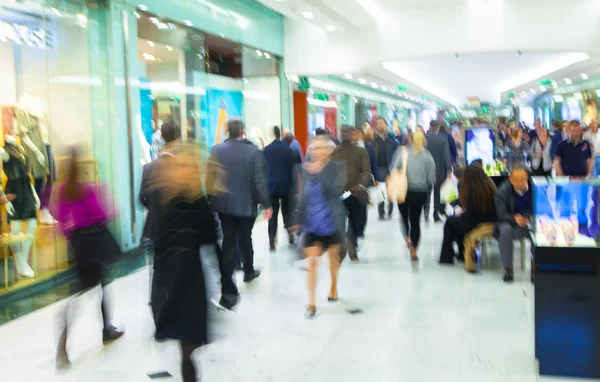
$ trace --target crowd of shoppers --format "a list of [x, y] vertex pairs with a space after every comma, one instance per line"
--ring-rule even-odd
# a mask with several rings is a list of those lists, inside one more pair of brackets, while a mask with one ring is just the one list
[[[532, 175], [549, 176], [553, 173], [580, 179], [599, 172], [600, 140], [597, 121], [592, 121], [585, 134], [578, 120], [555, 125], [551, 136], [538, 120], [529, 133], [514, 124], [500, 124], [497, 132], [498, 142], [510, 151], [510, 177], [497, 188], [478, 161], [459, 168], [464, 141], [457, 142], [443, 121], [431, 121], [427, 135], [421, 127], [408, 135], [390, 129], [386, 119], [378, 118], [376, 130], [367, 125], [365, 130], [343, 126], [339, 143], [330, 130], [318, 129], [304, 156], [302, 146], [289, 131], [273, 127], [274, 140], [262, 150], [246, 139], [244, 124], [239, 118], [227, 121], [228, 140], [213, 147], [208, 161], [195, 143], [182, 142], [175, 126], [167, 122], [160, 127], [161, 150], [153, 162], [145, 166], [139, 198], [148, 211], [143, 235], [152, 245], [154, 254], [151, 301], [157, 340], [173, 339], [180, 342], [183, 381], [196, 381], [197, 371], [191, 353], [208, 342], [206, 285], [200, 257], [206, 247], [214, 248], [218, 258], [221, 281], [221, 295], [217, 305], [231, 311], [240, 301], [239, 291], [234, 281], [237, 252], [241, 259], [244, 282], [251, 282], [260, 276], [260, 271], [254, 267], [253, 228], [260, 211], [268, 221], [269, 250], [277, 252], [279, 209], [290, 245], [299, 245], [308, 263], [307, 275], [308, 305], [305, 315], [308, 319], [316, 315], [317, 266], [319, 257], [327, 251], [331, 277], [328, 302], [338, 301], [337, 279], [341, 263], [348, 254], [352, 262], [358, 262], [359, 239], [365, 235], [370, 187], [376, 187], [401, 169], [406, 182], [406, 193], [401, 201], [389, 200], [376, 206], [380, 220], [390, 219], [396, 204], [400, 212], [401, 231], [412, 261], [418, 261], [421, 238], [421, 215], [428, 221], [430, 211], [436, 224], [446, 215], [446, 206], [441, 199], [441, 186], [454, 175], [460, 179], [454, 216], [446, 217], [439, 259], [440, 264], [452, 264], [456, 259], [464, 261], [467, 272], [476, 272], [475, 244], [484, 236], [498, 239], [506, 283], [514, 280], [513, 263], [514, 239], [531, 238], [530, 228], [534, 215]], [[97, 189], [79, 184], [74, 164], [65, 184], [57, 190], [53, 206], [53, 213], [74, 250], [79, 277], [85, 289], [102, 282], [104, 262], [119, 251], [105, 225], [109, 219]], [[112, 325], [103, 299], [102, 310], [104, 321], [103, 340], [108, 344], [124, 335]], [[57, 353], [57, 364], [69, 364], [66, 348], [67, 330], [66, 318]], [[586, 221], [587, 192], [576, 196], [580, 226]]]

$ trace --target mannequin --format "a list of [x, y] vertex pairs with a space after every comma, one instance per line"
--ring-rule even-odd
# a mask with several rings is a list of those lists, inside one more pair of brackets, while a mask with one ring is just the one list
[[48, 139], [47, 127], [46, 119], [43, 112], [30, 94], [23, 93], [18, 104], [15, 112], [17, 124], [17, 131], [25, 150], [24, 153], [28, 158], [31, 165], [35, 184], [36, 193], [40, 198], [46, 178], [49, 174], [47, 149], [44, 140], [44, 136]]
[[[30, 180], [29, 160], [22, 147], [18, 145], [14, 136], [6, 135], [5, 140], [6, 144], [5, 149], [5, 154], [9, 154], [3, 156], [4, 166], [4, 171], [8, 179], [5, 189], [5, 194], [15, 194], [16, 198], [8, 210], [11, 230], [11, 235], [16, 236], [22, 233], [27, 234], [35, 234], [37, 227], [36, 213], [40, 206], [40, 201]], [[11, 249], [14, 257], [18, 273], [24, 277], [32, 278], [36, 276], [33, 270], [29, 265], [29, 257], [33, 240], [29, 239], [23, 242], [22, 246], [18, 244], [11, 245]]]

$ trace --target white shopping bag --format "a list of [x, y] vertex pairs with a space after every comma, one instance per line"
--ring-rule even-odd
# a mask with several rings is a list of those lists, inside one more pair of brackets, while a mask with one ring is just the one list
[[442, 185], [440, 191], [440, 202], [444, 204], [451, 203], [458, 199], [458, 187], [456, 178], [453, 175], [451, 178], [446, 180]]
[[372, 205], [378, 205], [382, 203], [387, 202], [388, 197], [387, 196], [387, 188], [385, 182], [378, 182], [377, 186], [373, 186], [368, 188], [369, 200]]

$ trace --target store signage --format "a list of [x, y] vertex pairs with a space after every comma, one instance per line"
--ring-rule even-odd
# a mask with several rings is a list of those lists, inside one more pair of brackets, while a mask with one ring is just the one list
[[11, 42], [19, 44], [25, 43], [29, 46], [41, 48], [51, 47], [51, 33], [39, 28], [34, 28], [21, 24], [0, 21], [0, 42]]

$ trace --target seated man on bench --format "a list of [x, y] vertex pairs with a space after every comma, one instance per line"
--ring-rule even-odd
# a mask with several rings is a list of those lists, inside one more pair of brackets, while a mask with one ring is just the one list
[[[503, 278], [504, 282], [512, 282], [514, 278], [513, 265], [514, 257], [513, 253], [514, 249], [514, 240], [525, 237], [531, 240], [531, 237], [528, 226], [531, 222], [533, 211], [532, 185], [530, 181], [529, 170], [523, 166], [514, 166], [511, 171], [509, 179], [500, 186], [496, 195], [495, 203], [498, 220], [496, 226], [496, 238], [498, 239], [500, 252], [503, 265], [505, 272]], [[533, 243], [531, 248], [533, 256]]]

